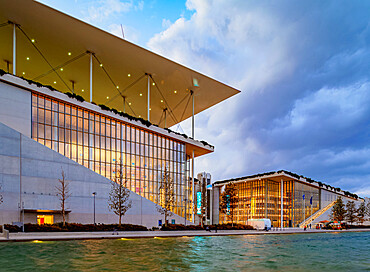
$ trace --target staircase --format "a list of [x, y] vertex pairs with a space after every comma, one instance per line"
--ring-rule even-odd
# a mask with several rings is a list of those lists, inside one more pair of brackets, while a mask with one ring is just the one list
[[328, 205], [322, 209], [321, 209], [316, 212], [311, 216], [306, 219], [301, 223], [299, 225], [300, 228], [304, 228], [305, 227], [316, 219], [327, 211], [335, 205], [336, 200], [335, 200]]

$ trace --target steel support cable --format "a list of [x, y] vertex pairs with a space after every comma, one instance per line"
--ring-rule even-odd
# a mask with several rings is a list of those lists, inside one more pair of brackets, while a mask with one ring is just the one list
[[163, 115], [166, 109], [165, 108], [162, 112], [161, 116], [160, 117], [160, 121], [159, 119], [158, 125], [160, 125], [161, 124]]
[[133, 82], [129, 84], [126, 88], [124, 88], [122, 92], [114, 96], [107, 101], [107, 105], [108, 104], [113, 101], [113, 100], [117, 98], [118, 95], [121, 95], [121, 97], [124, 97], [123, 93], [128, 89], [132, 87], [133, 86], [144, 77], [145, 77], [145, 74], [142, 75], [142, 76], [137, 79]]
[[38, 76], [31, 80], [37, 80], [53, 72], [55, 68], [55, 70], [57, 70], [68, 65], [69, 64], [79, 59], [87, 54], [87, 52], [84, 52], [77, 56], [57, 66], [41, 75]]
[[3, 27], [11, 24], [13, 24], [9, 21], [5, 23], [1, 23], [0, 26], [1, 27]]
[[156, 82], [151, 75], [149, 75], [150, 77], [153, 81], [156, 87], [156, 88], [162, 97], [166, 105], [169, 110], [170, 115], [172, 119], [173, 119], [175, 123], [179, 123], [178, 122], [175, 116], [166, 100], [159, 88]]
[[18, 28], [25, 36], [29, 41], [42, 57], [45, 61], [50, 67], [57, 75], [59, 78], [64, 84], [68, 89], [70, 91], [71, 91], [70, 87], [69, 87], [59, 74], [53, 67], [40, 50], [32, 41], [22, 28], [21, 29], [20, 25], [16, 25]]

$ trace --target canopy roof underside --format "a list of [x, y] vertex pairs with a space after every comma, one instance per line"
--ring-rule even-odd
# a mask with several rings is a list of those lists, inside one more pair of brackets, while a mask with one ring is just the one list
[[[16, 57], [17, 75], [49, 85], [63, 92], [71, 92], [73, 84], [75, 93], [82, 96], [86, 101], [90, 101], [90, 56], [87, 51], [94, 53], [93, 62], [93, 102], [124, 111], [123, 95], [126, 99], [125, 110], [128, 114], [147, 119], [147, 100], [148, 78], [144, 74], [151, 74], [150, 85], [150, 122], [164, 127], [164, 109], [168, 108], [166, 116], [167, 127], [172, 126], [186, 119], [192, 115], [192, 106], [190, 90], [194, 91], [195, 106], [194, 110], [196, 114], [240, 92], [233, 88], [140, 47], [120, 38], [37, 2], [29, 0], [0, 0], [0, 25], [9, 21], [18, 24], [20, 28], [16, 28]], [[6, 71], [12, 72], [13, 46], [13, 24], [0, 27], [0, 68]], [[41, 56], [40, 51], [50, 64]], [[52, 71], [51, 66], [56, 69]]]

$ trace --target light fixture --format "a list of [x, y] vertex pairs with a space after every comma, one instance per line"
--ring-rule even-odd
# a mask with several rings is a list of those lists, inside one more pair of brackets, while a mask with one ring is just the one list
[[65, 69], [61, 68], [60, 67], [60, 71], [63, 71]]
[[84, 89], [82, 89], [82, 92], [84, 92]]
[[117, 89], [119, 89], [119, 86], [116, 86]]
[[161, 100], [161, 103], [163, 103], [163, 100]]
[[148, 109], [151, 111], [151, 108]]
[[28, 57], [25, 59], [30, 60], [30, 58]]
[[142, 96], [142, 93], [140, 93], [140, 96]]
[[54, 85], [55, 84], [58, 82], [54, 81]]
[[109, 96], [107, 96], [106, 99], [109, 99]]
[[139, 118], [141, 118], [141, 115], [139, 115]]
[[34, 43], [35, 43], [35, 39], [31, 39], [31, 42]]
[[104, 64], [100, 63], [100, 67], [103, 67], [103, 65]]
[[176, 95], [177, 91], [177, 90], [175, 90], [174, 92]]
[[68, 56], [71, 56], [71, 52], [68, 52]]
[[155, 84], [153, 81], [152, 85], [154, 86]]
[[129, 105], [131, 105], [131, 102], [129, 102]]
[[23, 75], [25, 75], [25, 72], [22, 72]]
[[131, 77], [131, 74], [128, 74], [128, 77]]

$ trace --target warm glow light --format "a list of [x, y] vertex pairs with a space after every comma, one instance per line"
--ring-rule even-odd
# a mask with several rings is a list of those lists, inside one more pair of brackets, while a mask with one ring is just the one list
[[176, 95], [177, 91], [177, 90], [175, 90], [174, 92]]
[[60, 71], [63, 71], [65, 69], [61, 68], [60, 67]]
[[129, 102], [129, 105], [131, 105], [131, 102]]
[[141, 115], [139, 115], [139, 118], [141, 118]]
[[28, 57], [25, 59], [30, 60], [30, 58]]
[[31, 42], [34, 43], [35, 43], [35, 39], [31, 39]]
[[25, 75], [25, 72], [22, 72], [23, 75]]
[[58, 82], [54, 81], [54, 85], [55, 84]]
[[82, 92], [84, 92], [84, 89], [82, 89]]
[[103, 65], [104, 64], [100, 63], [100, 67], [103, 67]]
[[71, 56], [71, 52], [68, 52], [68, 56]]
[[131, 77], [131, 74], [128, 74], [128, 77]]
[[140, 93], [140, 96], [142, 96], [142, 93]]
[[153, 81], [152, 85], [154, 86], [155, 84]]
[[109, 99], [109, 96], [105, 97], [108, 99]]
[[116, 86], [117, 89], [119, 89], [119, 86]]
[[151, 108], [148, 109], [151, 110]]
[[37, 240], [33, 240], [32, 243], [42, 243], [42, 241]]
[[163, 103], [163, 100], [161, 100], [161, 103]]

